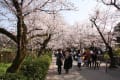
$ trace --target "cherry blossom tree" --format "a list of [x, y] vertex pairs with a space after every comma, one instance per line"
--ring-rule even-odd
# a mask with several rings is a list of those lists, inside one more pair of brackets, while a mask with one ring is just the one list
[[[108, 21], [113, 20], [109, 17], [111, 16], [107, 17], [104, 17], [109, 15], [108, 13], [104, 15], [106, 16], [102, 16], [98, 10], [95, 12], [95, 14], [90, 20], [96, 28], [102, 39], [105, 45], [107, 50], [108, 50], [108, 54], [110, 58], [111, 62], [110, 60], [110, 67], [115, 67], [115, 61], [113, 60], [115, 60], [113, 56], [114, 56], [111, 45], [110, 46], [109, 41], [108, 43], [103, 33], [100, 29], [101, 26], [105, 27], [103, 28], [108, 27], [108, 23], [110, 25], [111, 22]], [[113, 25], [112, 24], [112, 26], [113, 26]]]
[[[4, 20], [4, 17], [8, 19], [6, 20], [10, 20], [13, 21], [12, 24], [13, 25], [9, 25], [9, 27], [8, 28], [6, 29], [3, 24], [1, 28], [0, 26], [0, 33], [1, 33], [7, 36], [14, 41], [17, 45], [17, 53], [15, 59], [14, 59], [12, 64], [7, 70], [7, 72], [14, 73], [18, 71], [19, 71], [19, 69], [24, 59], [27, 54], [27, 45], [30, 40], [36, 37], [46, 36], [46, 32], [43, 36], [43, 34], [38, 34], [40, 33], [31, 36], [27, 36], [31, 33], [36, 30], [42, 30], [40, 29], [35, 29], [37, 28], [31, 29], [30, 30], [28, 24], [27, 26], [27, 21], [26, 21], [28, 16], [32, 15], [33, 13], [37, 13], [38, 11], [39, 15], [42, 11], [43, 12], [50, 14], [54, 14], [62, 10], [68, 10], [73, 9], [73, 5], [72, 4], [67, 2], [64, 0], [0, 0], [0, 14]], [[16, 33], [17, 34], [13, 34], [7, 29], [10, 28], [10, 27], [11, 26], [15, 26], [13, 28], [15, 29]], [[53, 4], [55, 6], [57, 6], [52, 8], [51, 8]], [[7, 22], [11, 23], [10, 21]]]

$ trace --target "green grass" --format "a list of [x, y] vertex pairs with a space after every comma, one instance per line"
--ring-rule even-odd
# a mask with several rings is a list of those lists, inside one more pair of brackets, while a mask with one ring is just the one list
[[7, 68], [12, 64], [9, 63], [0, 63], [0, 74], [4, 74], [5, 73]]

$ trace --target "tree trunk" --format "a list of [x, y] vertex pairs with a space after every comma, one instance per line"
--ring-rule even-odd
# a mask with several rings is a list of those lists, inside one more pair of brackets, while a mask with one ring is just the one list
[[[20, 68], [23, 61], [26, 55], [26, 53], [25, 49], [23, 50], [19, 50], [18, 49], [17, 54], [12, 64], [7, 70], [6, 72], [9, 73], [15, 73], [19, 71], [19, 67]], [[22, 54], [21, 55], [21, 53], [22, 53]]]
[[17, 45], [17, 53], [15, 59], [13, 61], [12, 65], [8, 68], [6, 72], [11, 73], [19, 72], [18, 71], [26, 55], [26, 49], [27, 39], [26, 35], [27, 31], [26, 25], [24, 23], [23, 18], [19, 17], [21, 18], [18, 17], [17, 30], [17, 42], [18, 40]]
[[38, 52], [38, 57], [40, 57], [43, 53], [45, 49], [43, 46], [41, 49], [40, 47], [40, 50]]
[[94, 22], [96, 21], [92, 21], [94, 24], [102, 39], [104, 43], [105, 44], [107, 49], [108, 49], [108, 54], [110, 58], [110, 68], [112, 68], [116, 67], [115, 62], [114, 55], [112, 49], [112, 48], [106, 41], [102, 33], [99, 29], [96, 23]]
[[106, 46], [108, 50], [108, 54], [110, 58], [110, 64], [109, 68], [113, 68], [116, 67], [115, 62], [115, 60], [112, 49], [108, 44], [107, 46]]
[[38, 57], [42, 54], [43, 54], [44, 51], [47, 45], [51, 38], [52, 34], [49, 34], [48, 38], [45, 39], [41, 47], [41, 48], [38, 53]]

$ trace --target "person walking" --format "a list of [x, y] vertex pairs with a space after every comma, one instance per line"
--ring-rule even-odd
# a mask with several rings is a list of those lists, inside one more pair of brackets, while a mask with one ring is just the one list
[[80, 70], [81, 70], [81, 65], [82, 61], [81, 56], [81, 52], [82, 51], [78, 50], [77, 55], [77, 65]]
[[64, 68], [67, 75], [69, 73], [69, 69], [72, 68], [72, 61], [73, 63], [72, 59], [72, 55], [70, 55], [70, 51], [68, 49], [65, 53]]
[[81, 55], [84, 56], [84, 65], [82, 66], [86, 65], [86, 67], [91, 67], [91, 59], [90, 61], [91, 55], [89, 49], [88, 49]]
[[58, 74], [61, 74], [62, 66], [63, 64], [62, 59], [63, 61], [63, 56], [60, 49], [58, 49], [58, 52], [56, 62]]

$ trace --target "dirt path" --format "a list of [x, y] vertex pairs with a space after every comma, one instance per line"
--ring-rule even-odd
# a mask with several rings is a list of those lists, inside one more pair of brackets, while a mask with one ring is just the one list
[[102, 66], [105, 66], [105, 64], [101, 64], [102, 67], [98, 70], [90, 69], [86, 67], [82, 67], [82, 70], [79, 70], [76, 65], [77, 64], [74, 60], [73, 65], [73, 66], [69, 73], [70, 74], [65, 74], [65, 72], [62, 68], [62, 74], [60, 75], [58, 75], [57, 70], [56, 62], [56, 58], [53, 56], [51, 65], [48, 71], [48, 73], [46, 77], [46, 80], [120, 80], [120, 69], [108, 70], [107, 74], [105, 71], [105, 68]]

